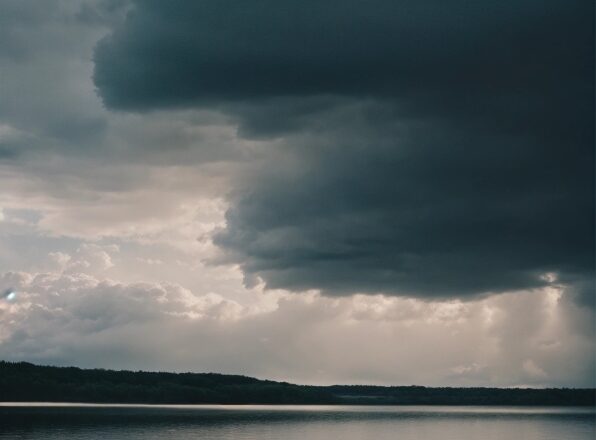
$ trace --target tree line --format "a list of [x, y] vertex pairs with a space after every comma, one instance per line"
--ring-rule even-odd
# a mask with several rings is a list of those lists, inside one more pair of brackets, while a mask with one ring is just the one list
[[100, 369], [83, 369], [72, 367], [39, 366], [24, 362], [12, 362], [0, 361], [0, 401], [116, 403], [195, 404], [350, 404], [366, 405], [373, 404], [398, 405], [528, 405], [595, 406], [596, 391], [592, 389], [558, 388], [542, 389], [518, 388], [443, 388], [416, 386], [394, 386], [390, 387], [355, 385], [309, 386], [264, 380], [238, 375], [227, 375], [211, 373], [177, 373], [134, 371], [119, 371]]

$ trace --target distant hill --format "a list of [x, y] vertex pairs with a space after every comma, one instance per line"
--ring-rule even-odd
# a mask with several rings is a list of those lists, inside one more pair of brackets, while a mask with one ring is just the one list
[[39, 366], [24, 362], [10, 362], [0, 361], [0, 401], [120, 403], [179, 404], [347, 404], [368, 405], [372, 404], [395, 405], [481, 405], [594, 406], [596, 402], [596, 390], [590, 389], [445, 388], [434, 388], [419, 386], [400, 386], [388, 387], [355, 385], [309, 386], [264, 380], [243, 376], [208, 373], [180, 373], [119, 371], [99, 369], [83, 369], [72, 367]]

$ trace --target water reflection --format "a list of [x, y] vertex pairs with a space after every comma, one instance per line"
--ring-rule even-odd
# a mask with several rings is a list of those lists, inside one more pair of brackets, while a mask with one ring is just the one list
[[340, 438], [344, 440], [369, 439], [435, 440], [508, 439], [540, 440], [555, 439], [593, 439], [595, 435], [595, 416], [592, 408], [514, 408], [492, 407], [416, 407], [266, 406], [176, 406], [76, 405], [12, 406], [2, 405], [0, 409], [0, 439], [108, 439], [183, 439], [280, 439], [291, 440]]

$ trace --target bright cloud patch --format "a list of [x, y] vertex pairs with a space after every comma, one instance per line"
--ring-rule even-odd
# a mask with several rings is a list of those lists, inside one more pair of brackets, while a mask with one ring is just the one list
[[147, 368], [237, 373], [311, 383], [356, 382], [362, 383], [452, 385], [586, 385], [591, 383], [590, 371], [593, 366], [589, 314], [558, 293], [555, 301], [551, 290], [506, 295], [475, 302], [433, 302], [377, 296], [332, 299], [313, 294], [306, 295], [268, 294], [250, 305], [243, 305], [214, 293], [196, 294], [176, 284], [125, 284], [100, 280], [84, 274], [53, 274], [5, 273], [0, 279], [3, 285], [10, 284], [20, 294], [17, 300], [0, 304], [0, 357], [55, 364], [141, 369]]

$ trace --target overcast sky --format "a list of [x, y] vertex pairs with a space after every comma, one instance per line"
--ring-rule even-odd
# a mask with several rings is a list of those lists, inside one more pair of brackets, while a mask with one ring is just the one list
[[199, 0], [2, 0], [0, 10], [0, 359], [89, 367], [232, 373], [311, 384], [351, 383], [474, 386], [596, 386], [594, 295], [594, 2], [587, 0], [464, 1], [420, 0]]

